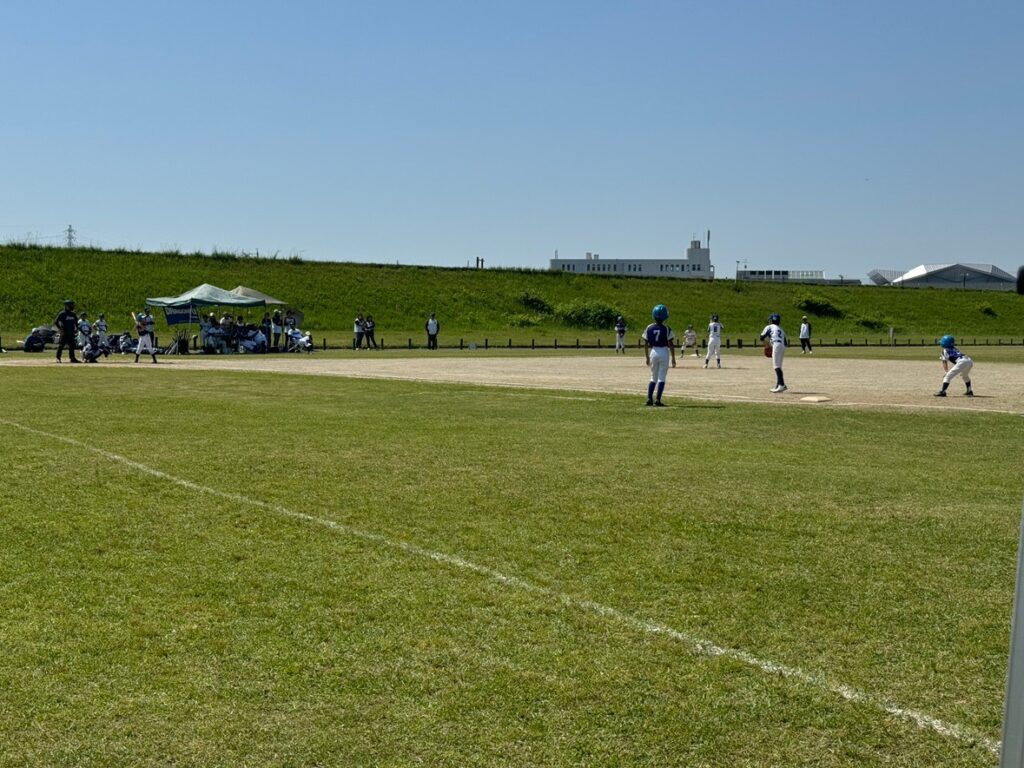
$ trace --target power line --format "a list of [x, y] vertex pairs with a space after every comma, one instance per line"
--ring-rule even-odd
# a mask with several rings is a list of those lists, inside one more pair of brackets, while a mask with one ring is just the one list
[[64, 233], [66, 236], [66, 244], [68, 248], [74, 247], [75, 243], [75, 231], [70, 223]]

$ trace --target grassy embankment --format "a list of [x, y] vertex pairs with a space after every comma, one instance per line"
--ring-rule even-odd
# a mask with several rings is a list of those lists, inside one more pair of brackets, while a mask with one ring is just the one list
[[691, 322], [702, 331], [711, 312], [720, 313], [728, 337], [749, 339], [761, 329], [769, 311], [781, 311], [785, 326], [794, 338], [800, 314], [811, 316], [816, 339], [878, 343], [893, 325], [900, 340], [919, 342], [949, 332], [962, 337], [1007, 341], [1024, 339], [1024, 300], [1006, 293], [742, 283], [573, 275], [532, 270], [482, 270], [302, 261], [201, 254], [151, 253], [0, 245], [0, 335], [9, 340], [25, 335], [29, 328], [53, 319], [64, 297], [72, 297], [93, 316], [104, 310], [116, 330], [147, 297], [173, 295], [207, 282], [229, 289], [241, 283], [286, 300], [306, 313], [305, 327], [339, 346], [350, 341], [352, 319], [358, 309], [375, 315], [379, 335], [395, 345], [411, 337], [418, 344], [428, 312], [436, 311], [442, 323], [442, 344], [466, 341], [527, 344], [534, 338], [538, 344], [612, 341], [608, 315], [624, 314], [634, 334], [648, 322], [650, 306], [660, 301], [672, 308], [672, 324], [678, 329]]

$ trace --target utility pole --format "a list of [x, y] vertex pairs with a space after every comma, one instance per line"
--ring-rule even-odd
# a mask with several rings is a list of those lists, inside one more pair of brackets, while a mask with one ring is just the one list
[[70, 223], [64, 233], [66, 236], [66, 246], [70, 248], [74, 247], [75, 243], [75, 231]]

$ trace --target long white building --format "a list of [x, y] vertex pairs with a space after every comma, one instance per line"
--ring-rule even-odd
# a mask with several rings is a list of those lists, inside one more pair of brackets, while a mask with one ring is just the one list
[[595, 253], [588, 253], [582, 258], [561, 258], [557, 257], [550, 259], [550, 270], [584, 274], [649, 277], [658, 277], [714, 280], [714, 267], [710, 261], [710, 247], [702, 247], [701, 240], [692, 240], [684, 257], [669, 259], [606, 259]]

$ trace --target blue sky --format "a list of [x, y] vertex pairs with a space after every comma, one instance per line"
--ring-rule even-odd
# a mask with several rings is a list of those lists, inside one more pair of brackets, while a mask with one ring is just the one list
[[739, 259], [750, 268], [824, 269], [829, 276], [955, 260], [990, 262], [1012, 271], [1024, 257], [1024, 99], [1022, 95], [1024, 3], [948, 2], [360, 2], [10, 2], [0, 7], [0, 240], [55, 242], [70, 223], [81, 241], [105, 247], [243, 251], [326, 260], [461, 265], [483, 256], [488, 266], [546, 267], [550, 255], [661, 258], [682, 254], [692, 234], [712, 231], [712, 259], [722, 277], [732, 275]]

